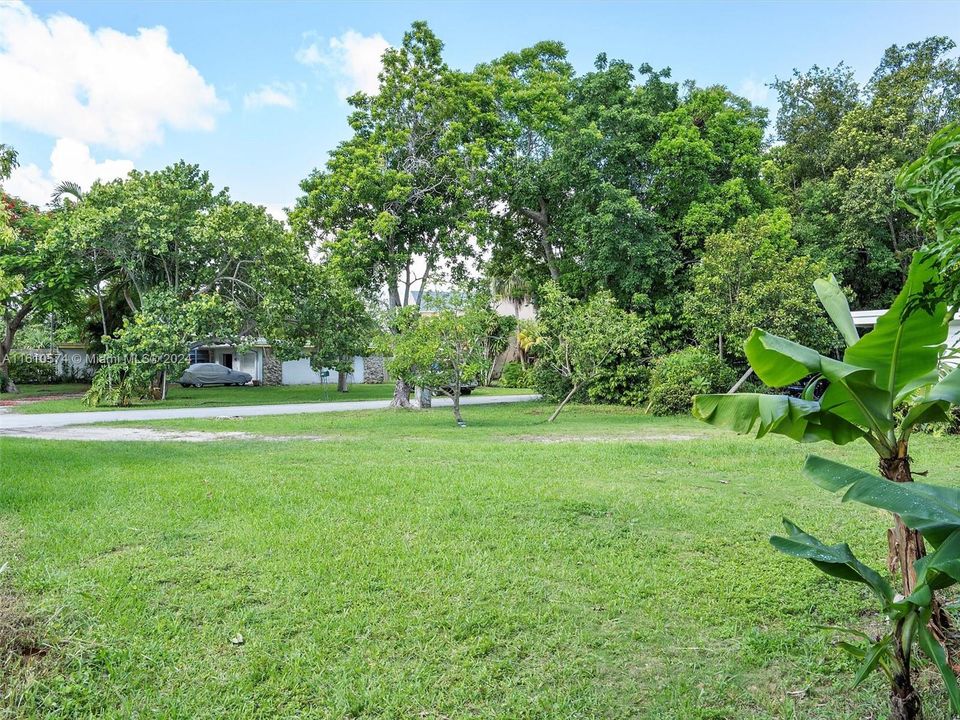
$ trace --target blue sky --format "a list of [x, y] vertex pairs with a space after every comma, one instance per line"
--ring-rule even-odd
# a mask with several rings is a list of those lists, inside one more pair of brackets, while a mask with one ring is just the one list
[[345, 94], [369, 82], [384, 43], [397, 43], [412, 20], [426, 19], [445, 43], [448, 63], [462, 69], [546, 38], [563, 41], [577, 70], [589, 70], [597, 53], [672, 69], [675, 80], [695, 79], [700, 85], [721, 83], [769, 107], [773, 99], [764, 84], [795, 69], [846, 61], [862, 80], [868, 78], [885, 48], [941, 33], [960, 41], [960, 4], [944, 2], [575, 3], [571, 2], [318, 3], [296, 2], [0, 2], [0, 73], [6, 87], [0, 101], [0, 141], [17, 147], [23, 167], [7, 186], [37, 202], [58, 179], [77, 179], [83, 184], [125, 172], [128, 168], [154, 169], [182, 158], [209, 169], [216, 184], [229, 186], [234, 197], [266, 205], [274, 211], [296, 199], [299, 181], [347, 134]]

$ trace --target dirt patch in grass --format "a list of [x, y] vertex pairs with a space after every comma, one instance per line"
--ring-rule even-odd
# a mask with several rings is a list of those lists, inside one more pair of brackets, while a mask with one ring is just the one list
[[42, 394], [34, 396], [19, 397], [15, 399], [6, 398], [0, 399], [0, 407], [15, 407], [43, 401], [53, 400], [76, 399], [83, 397], [83, 393], [53, 393], [49, 394]]
[[0, 559], [0, 699], [8, 697], [8, 689], [14, 677], [20, 675], [23, 670], [35, 671], [40, 669], [39, 663], [48, 655], [50, 648], [48, 643], [43, 642], [41, 628], [37, 618], [29, 613], [22, 599], [13, 591], [5, 563], [13, 557], [16, 551], [16, 535], [0, 522], [0, 546], [4, 557]]
[[20, 600], [6, 588], [0, 588], [0, 669], [11, 670], [20, 665], [28, 665], [46, 656], [49, 649], [40, 640], [36, 621], [26, 613]]
[[577, 442], [600, 443], [627, 442], [675, 442], [705, 439], [708, 435], [683, 433], [659, 434], [631, 433], [627, 434], [599, 435], [523, 435], [511, 437], [514, 441], [550, 444], [557, 443], [573, 443]]
[[229, 440], [264, 442], [309, 441], [324, 441], [330, 438], [314, 435], [286, 435], [282, 436], [262, 435], [244, 432], [230, 431], [215, 432], [162, 430], [148, 428], [97, 426], [73, 426], [56, 428], [31, 428], [13, 429], [0, 432], [0, 435], [38, 439], [91, 441], [176, 442], [211, 442]]

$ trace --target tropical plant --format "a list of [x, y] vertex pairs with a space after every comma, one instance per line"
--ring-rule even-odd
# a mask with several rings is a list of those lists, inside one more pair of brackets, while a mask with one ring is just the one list
[[[816, 351], [755, 328], [745, 345], [746, 356], [759, 378], [770, 387], [782, 387], [814, 375], [800, 398], [783, 395], [745, 394], [704, 395], [694, 398], [694, 415], [703, 421], [745, 433], [757, 429], [757, 438], [773, 432], [801, 442], [829, 441], [841, 445], [863, 438], [876, 450], [885, 487], [872, 483], [870, 487], [894, 498], [903, 489], [896, 486], [913, 482], [908, 445], [913, 430], [923, 423], [949, 420], [951, 406], [960, 404], [960, 368], [940, 375], [940, 365], [946, 350], [947, 329], [955, 308], [949, 308], [932, 261], [917, 255], [912, 262], [905, 286], [889, 310], [880, 317], [872, 330], [860, 338], [843, 292], [833, 277], [814, 284], [822, 303], [847, 344], [842, 361], [823, 356]], [[914, 633], [924, 643], [927, 622], [937, 634], [948, 621], [933, 592], [942, 586], [925, 577], [945, 536], [936, 534], [930, 542], [938, 550], [927, 559], [924, 537], [931, 538], [924, 524], [912, 523], [903, 505], [891, 506], [895, 527], [889, 531], [889, 570], [901, 570], [903, 602], [885, 591], [881, 593], [894, 626], [893, 645], [870, 649], [869, 661], [875, 666], [881, 663], [880, 654], [892, 652], [894, 687], [890, 696], [893, 718], [915, 718], [919, 703], [909, 682], [909, 651]], [[854, 469], [813, 460], [807, 465], [823, 485], [828, 483], [825, 466], [835, 472], [834, 480], [865, 475]], [[829, 387], [818, 401], [812, 391], [821, 377], [829, 381]], [[845, 559], [842, 572], [849, 576], [860, 574], [860, 565]], [[838, 565], [826, 556], [811, 552], [810, 560]], [[798, 542], [812, 542], [798, 530], [787, 528]], [[848, 493], [846, 500], [862, 496]]]
[[902, 205], [917, 217], [920, 225], [934, 239], [920, 251], [931, 256], [945, 275], [946, 285], [953, 288], [956, 300], [960, 299], [960, 123], [954, 123], [945, 127], [932, 138], [924, 154], [912, 163], [904, 167], [897, 178], [897, 185], [902, 197]]
[[847, 544], [827, 545], [784, 518], [787, 537], [773, 536], [769, 541], [780, 552], [812, 562], [819, 570], [835, 578], [864, 584], [877, 596], [888, 624], [885, 632], [874, 638], [855, 628], [825, 628], [839, 631], [851, 639], [837, 644], [861, 663], [853, 683], [858, 685], [876, 670], [882, 671], [890, 682], [890, 720], [911, 720], [922, 717], [922, 705], [911, 675], [911, 661], [917, 644], [940, 671], [954, 712], [960, 712], [960, 689], [944, 648], [929, 625], [937, 607], [934, 592], [956, 585], [960, 578], [960, 490], [916, 483], [897, 484], [843, 464], [812, 455], [807, 460], [803, 473], [819, 486], [832, 492], [845, 490], [843, 501], [853, 500], [893, 513], [926, 539], [935, 551], [916, 561], [914, 568], [916, 580], [913, 591], [906, 597], [895, 593], [889, 582], [856, 558]]
[[[818, 401], [813, 396], [813, 381], [800, 398], [783, 395], [751, 394], [702, 395], [694, 399], [694, 415], [704, 421], [745, 433], [757, 428], [757, 437], [776, 432], [802, 442], [825, 440], [841, 445], [863, 438], [878, 452], [881, 475], [894, 482], [912, 482], [908, 448], [911, 434], [918, 424], [948, 420], [950, 405], [960, 403], [960, 369], [941, 378], [939, 372], [953, 311], [947, 307], [933, 263], [918, 256], [912, 263], [906, 284], [889, 310], [880, 317], [873, 329], [860, 338], [845, 296], [833, 277], [815, 282], [816, 293], [847, 344], [842, 361], [827, 357], [809, 348], [755, 328], [744, 345], [747, 358], [760, 380], [774, 389], [794, 384], [812, 375], [829, 381], [828, 389]], [[890, 546], [890, 567], [898, 565], [902, 571], [904, 596], [913, 592], [915, 581], [913, 562], [924, 554], [922, 538], [896, 518]]]
[[960, 689], [946, 653], [929, 625], [937, 608], [934, 591], [947, 589], [960, 581], [960, 490], [917, 483], [896, 483], [831, 460], [811, 455], [804, 466], [804, 474], [819, 486], [831, 492], [845, 491], [842, 501], [855, 501], [893, 513], [928, 542], [935, 551], [915, 562], [915, 583], [913, 592], [906, 596], [897, 594], [881, 575], [858, 560], [847, 544], [827, 545], [784, 518], [787, 535], [771, 537], [771, 544], [782, 553], [810, 561], [823, 572], [833, 577], [866, 585], [876, 596], [888, 621], [887, 629], [874, 639], [856, 628], [825, 628], [839, 631], [851, 639], [837, 644], [860, 662], [854, 684], [859, 684], [875, 670], [882, 671], [890, 681], [890, 720], [911, 720], [922, 717], [921, 699], [912, 681], [912, 658], [917, 644], [940, 671], [954, 712], [960, 712]]

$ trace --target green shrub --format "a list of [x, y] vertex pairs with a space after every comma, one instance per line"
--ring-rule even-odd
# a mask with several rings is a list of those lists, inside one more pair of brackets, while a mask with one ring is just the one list
[[[560, 401], [565, 397], [572, 387], [570, 379], [562, 376], [550, 365], [539, 360], [528, 372], [531, 387], [546, 399], [553, 401]], [[585, 402], [588, 398], [586, 391], [582, 390], [572, 398], [572, 402]]]
[[649, 389], [650, 371], [649, 363], [642, 359], [633, 357], [619, 357], [599, 371], [595, 379], [588, 387], [587, 393], [591, 402], [601, 404], [613, 404], [631, 406], [638, 406], [644, 403]]
[[649, 409], [655, 414], [665, 415], [674, 414], [683, 414], [690, 411], [693, 395], [726, 391], [737, 380], [736, 372], [714, 354], [696, 347], [691, 347], [663, 356], [655, 361], [650, 376]]
[[41, 361], [36, 358], [14, 350], [9, 357], [9, 377], [16, 384], [53, 384], [63, 382], [62, 378], [58, 375], [56, 363], [47, 361]]
[[127, 365], [116, 363], [110, 363], [102, 367], [93, 377], [90, 389], [86, 393], [82, 401], [84, 405], [92, 407], [104, 406], [119, 407], [129, 407], [137, 401], [148, 397], [150, 393], [150, 387], [149, 378], [140, 373], [131, 373]]
[[507, 362], [503, 367], [499, 382], [500, 386], [508, 388], [525, 388], [530, 387], [531, 379], [531, 372], [519, 362]]

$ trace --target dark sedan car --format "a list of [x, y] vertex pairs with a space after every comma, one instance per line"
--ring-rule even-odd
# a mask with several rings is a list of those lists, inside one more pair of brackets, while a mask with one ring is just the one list
[[216, 363], [196, 363], [189, 366], [177, 382], [184, 387], [198, 387], [214, 385], [244, 385], [252, 380], [252, 376], [248, 373], [237, 371]]

